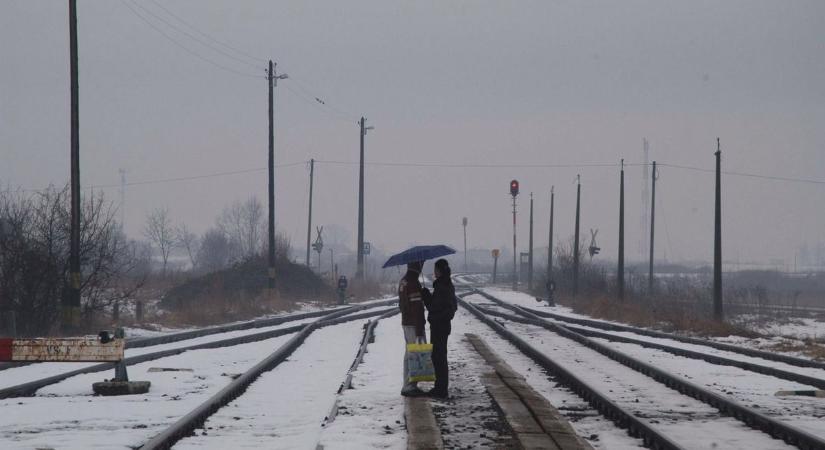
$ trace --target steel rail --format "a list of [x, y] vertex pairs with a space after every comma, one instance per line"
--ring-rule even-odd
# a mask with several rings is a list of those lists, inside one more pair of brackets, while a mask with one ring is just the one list
[[335, 420], [338, 413], [340, 397], [344, 390], [351, 389], [352, 385], [353, 373], [363, 361], [364, 356], [367, 352], [367, 346], [374, 341], [374, 330], [380, 320], [390, 317], [401, 312], [398, 310], [393, 310], [385, 313], [365, 324], [363, 336], [360, 342], [359, 349], [354, 360], [349, 369], [345, 378], [337, 390], [335, 399], [329, 413], [323, 420], [321, 426], [324, 427]]
[[[203, 424], [211, 415], [243, 394], [250, 385], [262, 374], [273, 369], [288, 358], [306, 339], [316, 329], [362, 318], [365, 314], [357, 315], [349, 315], [338, 313], [333, 313], [316, 321], [306, 325], [293, 337], [264, 359], [235, 379], [222, 389], [164, 430], [139, 447], [142, 450], [170, 449], [175, 443], [192, 434], [195, 429]], [[366, 314], [372, 316], [390, 313], [388, 311], [379, 311]]]
[[581, 379], [537, 349], [495, 321], [489, 318], [476, 307], [465, 300], [461, 299], [458, 303], [466, 309], [546, 370], [556, 375], [560, 382], [568, 387], [575, 393], [586, 401], [603, 415], [621, 428], [626, 429], [631, 436], [642, 439], [646, 446], [659, 450], [674, 450], [684, 448], [656, 429], [647, 421], [634, 415], [629, 411], [623, 408], [600, 391]]
[[[335, 309], [331, 309], [285, 315], [269, 318], [260, 319], [187, 331], [158, 336], [127, 339], [125, 349], [138, 348], [169, 343], [211, 335], [235, 331], [274, 326], [289, 322], [294, 321], [323, 316], [342, 309], [341, 307]], [[398, 301], [396, 297], [383, 302], [376, 302], [376, 304], [383, 304], [388, 305]]]
[[[139, 348], [176, 342], [205, 336], [249, 329], [274, 326], [293, 321], [301, 320], [309, 318], [320, 317], [334, 311], [328, 310], [321, 310], [309, 312], [284, 315], [270, 318], [260, 319], [210, 327], [168, 334], [160, 336], [147, 337], [127, 338], [125, 345], [125, 349]], [[38, 363], [36, 362], [1, 362], [0, 371]], [[397, 297], [383, 301], [373, 303], [377, 305], [387, 305], [397, 302]]]
[[[611, 341], [633, 344], [667, 352], [672, 354], [689, 358], [703, 360], [713, 364], [736, 367], [745, 370], [816, 387], [820, 389], [825, 389], [825, 379], [813, 377], [768, 366], [742, 361], [727, 358], [663, 344], [631, 338], [593, 330], [572, 325], [564, 325], [568, 329], [588, 337], [604, 339]], [[513, 306], [515, 312], [522, 315], [515, 315], [503, 313], [483, 307], [478, 307], [484, 313], [515, 321], [539, 326], [552, 331], [545, 318], [537, 320], [524, 316], [519, 306]]]
[[[739, 420], [750, 427], [764, 432], [775, 438], [781, 439], [787, 443], [805, 450], [825, 450], [825, 440], [791, 425], [774, 419], [708, 390], [614, 349], [606, 345], [568, 329], [562, 325], [544, 321], [552, 331], [562, 336], [575, 341], [602, 354], [683, 394], [688, 395], [713, 407], [719, 409], [723, 413]], [[525, 310], [525, 317], [531, 318], [541, 322], [540, 317]]]
[[[301, 331], [304, 325], [297, 325], [291, 327], [283, 328], [199, 344], [160, 351], [124, 358], [123, 362], [128, 366], [179, 354], [189, 351], [226, 347], [259, 341]], [[6, 388], [0, 389], [0, 399], [28, 396], [32, 396], [40, 389], [78, 375], [93, 373], [114, 369], [115, 363], [101, 363], [28, 382]], [[382, 302], [377, 304], [360, 305], [336, 311], [327, 315], [333, 317], [345, 316], [363, 310], [386, 305]], [[355, 320], [380, 314], [385, 311], [380, 311], [351, 316], [347, 319]]]
[[[589, 319], [575, 318], [549, 312], [536, 310], [531, 308], [520, 307], [525, 311], [540, 317], [549, 318], [560, 321], [611, 331], [623, 331], [652, 337], [675, 340], [681, 342], [712, 347], [718, 349], [773, 361], [781, 362], [795, 366], [825, 369], [825, 363], [766, 351], [747, 348], [734, 345], [711, 341], [706, 339], [696, 338], [629, 326]], [[511, 304], [481, 290], [476, 289], [476, 293], [503, 306]]]

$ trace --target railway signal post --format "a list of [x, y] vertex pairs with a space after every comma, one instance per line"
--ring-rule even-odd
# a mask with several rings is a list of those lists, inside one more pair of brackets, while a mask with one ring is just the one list
[[513, 229], [513, 274], [512, 289], [516, 290], [518, 286], [517, 254], [516, 225], [516, 198], [519, 193], [519, 182], [515, 179], [510, 182], [510, 193], [512, 197], [512, 207]]
[[580, 225], [580, 196], [581, 190], [580, 179], [580, 175], [577, 175], [577, 189], [576, 206], [575, 225], [573, 259], [573, 296], [575, 297], [578, 293], [579, 265], [579, 247]]

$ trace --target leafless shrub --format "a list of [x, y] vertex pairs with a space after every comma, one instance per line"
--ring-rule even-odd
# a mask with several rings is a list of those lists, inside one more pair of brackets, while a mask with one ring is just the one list
[[148, 214], [144, 228], [143, 234], [151, 243], [157, 247], [161, 255], [163, 266], [162, 274], [166, 275], [167, 264], [169, 256], [177, 243], [174, 229], [167, 208], [156, 208]]
[[[70, 199], [68, 186], [60, 190], [51, 187], [34, 195], [18, 192], [0, 192], [0, 309], [14, 314], [16, 331], [21, 335], [42, 335], [53, 329], [59, 317], [61, 300], [66, 293], [69, 279]], [[143, 262], [136, 246], [128, 242], [115, 218], [115, 209], [99, 194], [93, 193], [82, 199], [80, 241], [82, 314], [86, 324], [92, 323], [97, 314], [114, 303], [130, 297], [144, 282], [138, 271]]]

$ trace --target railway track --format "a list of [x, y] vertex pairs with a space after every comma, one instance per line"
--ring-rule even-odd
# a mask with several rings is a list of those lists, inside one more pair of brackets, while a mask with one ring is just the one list
[[[525, 307], [518, 307], [522, 310], [543, 318], [547, 318], [562, 322], [568, 323], [615, 332], [625, 332], [649, 337], [667, 339], [683, 343], [711, 347], [716, 349], [771, 361], [780, 362], [799, 367], [825, 369], [825, 363], [797, 357], [744, 347], [703, 339], [652, 330], [590, 319], [579, 318]], [[482, 290], [475, 290], [478, 294], [500, 305], [507, 305], [509, 304]]]
[[[97, 445], [130, 446], [144, 442], [156, 432], [173, 422], [209, 396], [241, 378], [237, 372], [245, 372], [264, 355], [270, 355], [273, 349], [296, 340], [299, 335], [308, 336], [307, 329], [324, 329], [386, 313], [388, 309], [383, 307], [395, 300], [348, 308], [330, 313], [309, 324], [295, 326], [285, 322], [281, 328], [204, 343], [140, 355], [129, 361], [132, 378], [139, 379], [154, 365], [170, 368], [169, 372], [158, 373], [151, 376], [153, 387], [149, 394], [142, 396], [112, 397], [95, 397], [91, 395], [91, 383], [102, 378], [93, 372], [108, 369], [108, 363], [94, 370], [70, 371], [52, 379], [37, 380], [11, 390], [14, 395], [26, 395], [18, 398], [3, 400], [0, 404], [9, 414], [0, 423], [0, 447], [10, 448], [16, 445], [26, 448], [54, 446], [57, 440], [64, 446], [61, 430], [68, 429], [72, 430], [68, 445], [80, 448], [90, 443]], [[37, 396], [31, 397], [38, 388]]]
[[[825, 389], [825, 373], [816, 373], [820, 376], [807, 375], [790, 369], [783, 369], [768, 365], [769, 361], [756, 362], [756, 358], [735, 359], [695, 350], [688, 348], [665, 344], [658, 341], [645, 340], [628, 336], [595, 330], [591, 328], [565, 324], [565, 328], [584, 336], [609, 341], [636, 345], [647, 348], [659, 350], [679, 356], [705, 361], [712, 364], [735, 367], [752, 372], [802, 384], [820, 389]], [[512, 305], [499, 305], [511, 310], [518, 315], [504, 313], [493, 308], [479, 307], [485, 314], [497, 316], [508, 320], [536, 325], [555, 332], [555, 323], [542, 318], [518, 306]], [[819, 371], [811, 370], [812, 374]]]
[[[754, 448], [759, 448], [758, 441], [762, 441], [762, 448], [778, 448], [778, 444], [771, 436], [803, 449], [825, 449], [822, 438], [729, 399], [712, 391], [632, 357], [594, 339], [567, 328], [563, 325], [525, 314], [507, 317], [512, 325], [505, 327], [479, 308], [463, 300], [464, 306], [504, 338], [546, 369], [550, 371], [602, 413], [653, 448], [680, 448], [686, 444], [678, 439], [673, 439], [661, 430], [675, 429], [664, 422], [676, 420], [681, 414], [672, 414], [668, 417], [645, 420], [645, 414], [638, 414], [639, 404], [628, 404], [613, 394], [609, 384], [605, 387], [600, 377], [589, 377], [579, 369], [571, 370], [569, 358], [562, 364], [549, 355], [546, 347], [537, 348], [508, 329], [518, 327], [520, 334], [531, 331], [524, 326], [540, 330], [539, 335], [548, 337], [543, 340], [560, 346], [563, 341], [570, 355], [580, 352], [601, 361], [589, 369], [602, 372], [603, 377], [624, 379], [629, 389], [638, 392], [659, 392], [659, 401], [665, 405], [691, 404], [692, 411], [680, 411], [686, 416], [713, 418], [717, 424], [725, 422], [729, 430], [723, 433], [740, 439], [757, 441]], [[747, 426], [767, 433], [757, 437], [742, 435]], [[621, 369], [626, 372], [629, 368], [646, 376], [641, 379], [618, 373]], [[692, 403], [673, 397], [674, 391], [694, 399]], [[696, 421], [685, 420], [680, 420], [699, 430]], [[564, 351], [553, 350], [552, 354], [566, 357]], [[715, 428], [711, 428], [706, 434], [711, 437]], [[572, 365], [580, 366], [574, 357]], [[484, 298], [495, 297], [485, 293]], [[613, 371], [604, 368], [615, 367]], [[643, 405], [645, 396], [641, 395]]]
[[[238, 335], [232, 337], [209, 339], [205, 341], [189, 345], [175, 346], [161, 350], [147, 352], [128, 357], [123, 360], [128, 366], [180, 354], [189, 351], [226, 347], [268, 339], [300, 331], [302, 325], [283, 327], [278, 326], [294, 321], [307, 320], [306, 314], [282, 317], [271, 325], [269, 330], [259, 332], [239, 333], [239, 330], [253, 330], [257, 326], [233, 327], [225, 329], [222, 333], [238, 333]], [[95, 373], [114, 369], [114, 363], [106, 363], [89, 365], [81, 363], [71, 363], [71, 365], [81, 367], [71, 370], [62, 370], [55, 374], [0, 389], [0, 399], [33, 395], [40, 389], [78, 375]], [[139, 347], [161, 346], [186, 340], [218, 335], [217, 328], [212, 328], [206, 333], [181, 333], [168, 339], [159, 340]], [[397, 299], [390, 300], [363, 305], [359, 305], [337, 310], [331, 313], [327, 310], [326, 315], [332, 318], [354, 313], [365, 309], [392, 305]], [[61, 363], [45, 363], [51, 368], [59, 370]], [[17, 368], [28, 372], [35, 369], [31, 366]], [[319, 317], [315, 312], [310, 317]]]
[[[126, 349], [142, 348], [171, 343], [214, 335], [266, 327], [271, 327], [290, 322], [319, 317], [328, 314], [333, 310], [321, 310], [302, 313], [290, 314], [274, 317], [245, 321], [229, 324], [202, 328], [157, 336], [147, 337], [127, 338], [125, 345]], [[1, 362], [0, 371], [17, 368], [40, 363], [28, 362]]]
[[[279, 438], [279, 445], [287, 447], [304, 445], [308, 434], [305, 430], [297, 436], [266, 434], [287, 422], [293, 427], [302, 422], [304, 427], [320, 428], [313, 408], [302, 408], [300, 404], [311, 404], [333, 396], [347, 388], [352, 379], [352, 372], [361, 361], [379, 320], [398, 313], [397, 307], [387, 311], [378, 311], [370, 314], [378, 317], [365, 324], [346, 325], [345, 336], [351, 339], [356, 331], [365, 328], [360, 340], [355, 360], [350, 364], [346, 378], [337, 391], [323, 389], [324, 384], [329, 384], [329, 371], [344, 363], [343, 353], [329, 342], [348, 342], [333, 330], [316, 331], [322, 326], [352, 321], [351, 316], [309, 324], [271, 354], [164, 430], [142, 445], [140, 449], [156, 449], [200, 447], [205, 445], [223, 447], [240, 443], [270, 445], [273, 438]], [[293, 367], [288, 368], [281, 365], [291, 355], [295, 355]], [[334, 420], [335, 407], [325, 420]], [[301, 360], [313, 358], [313, 362], [302, 365]], [[313, 341], [310, 335], [317, 331], [320, 335]]]

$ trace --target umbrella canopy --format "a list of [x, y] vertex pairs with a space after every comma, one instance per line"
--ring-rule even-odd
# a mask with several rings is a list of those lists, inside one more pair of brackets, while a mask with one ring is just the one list
[[384, 263], [383, 268], [394, 266], [403, 265], [413, 262], [422, 261], [456, 253], [456, 251], [450, 247], [445, 245], [429, 245], [425, 246], [416, 246], [399, 253], [392, 256]]

